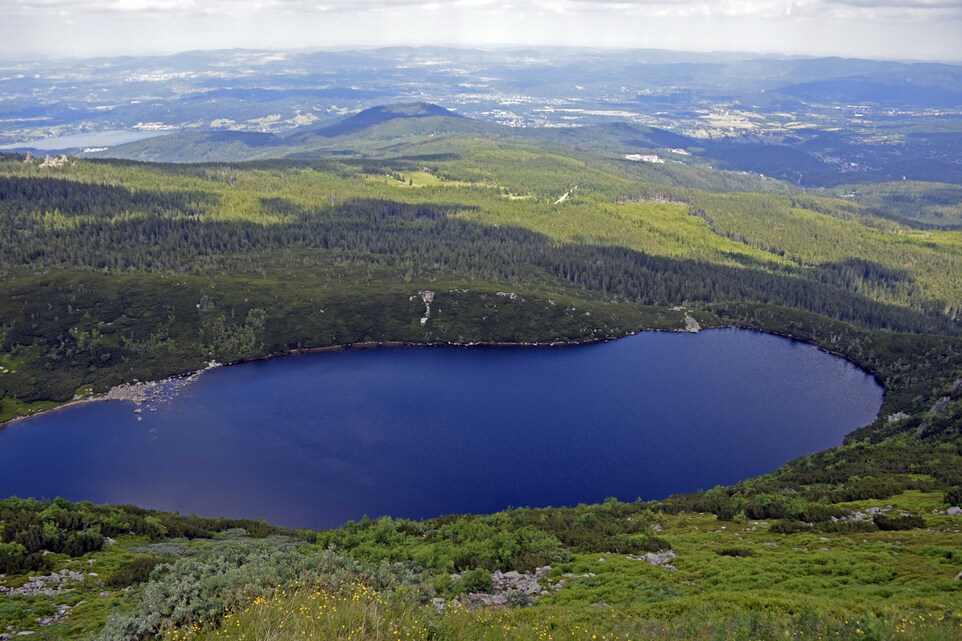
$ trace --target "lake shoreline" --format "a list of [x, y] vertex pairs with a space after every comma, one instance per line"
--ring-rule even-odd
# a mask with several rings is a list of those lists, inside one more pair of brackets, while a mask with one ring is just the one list
[[[418, 518], [465, 511], [487, 513], [509, 505], [572, 505], [609, 496], [653, 498], [728, 483], [773, 470], [795, 457], [837, 446], [853, 428], [876, 417], [882, 392], [861, 369], [808, 345], [735, 327], [692, 339], [673, 333], [637, 333], [622, 340], [594, 336], [595, 348], [520, 351], [515, 347], [578, 346], [575, 341], [485, 342], [490, 349], [448, 342], [367, 341], [293, 351], [292, 356], [339, 350], [339, 355], [287, 359], [225, 370], [157, 403], [154, 395], [137, 407], [139, 386], [128, 386], [111, 397], [130, 402], [81, 407], [74, 412], [41, 418], [29, 428], [5, 431], [2, 483], [17, 494], [142, 505], [186, 513], [235, 515], [306, 527], [331, 527], [364, 514]], [[37, 462], [57, 472], [44, 480], [29, 478]], [[456, 347], [365, 351], [388, 347]], [[405, 490], [392, 479], [409, 478], [412, 485]], [[483, 496], [470, 490], [482, 485], [491, 491]]]
[[655, 328], [645, 328], [612, 336], [563, 341], [508, 342], [504, 341], [471, 341], [467, 342], [439, 341], [422, 342], [412, 341], [362, 341], [317, 347], [299, 348], [226, 363], [211, 362], [207, 367], [195, 370], [189, 370], [154, 381], [124, 383], [102, 393], [82, 398], [76, 398], [53, 407], [0, 422], [0, 429], [21, 421], [84, 404], [114, 400], [132, 403], [138, 407], [145, 401], [138, 398], [140, 391], [165, 384], [178, 384], [189, 385], [206, 372], [214, 368], [232, 366], [286, 357], [329, 352], [401, 347], [440, 348], [552, 348], [578, 347], [614, 341], [646, 332], [691, 333], [716, 329], [732, 329], [752, 331], [788, 339], [814, 347], [820, 351], [840, 358], [869, 374], [883, 390], [883, 407], [885, 385], [875, 374], [839, 353], [793, 335], [754, 327], [750, 328], [730, 324], [703, 326], [694, 331], [684, 328], [673, 329]]

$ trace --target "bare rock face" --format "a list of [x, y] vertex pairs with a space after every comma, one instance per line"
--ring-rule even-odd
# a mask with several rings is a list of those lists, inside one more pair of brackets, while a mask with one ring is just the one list
[[691, 333], [696, 333], [700, 332], [702, 328], [695, 318], [686, 312], [684, 317], [684, 321], [685, 331]]

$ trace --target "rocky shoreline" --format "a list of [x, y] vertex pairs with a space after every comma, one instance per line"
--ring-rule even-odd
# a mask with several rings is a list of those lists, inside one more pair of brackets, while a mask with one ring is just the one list
[[116, 386], [104, 393], [85, 397], [77, 397], [58, 406], [11, 419], [4, 423], [0, 423], [0, 428], [45, 414], [84, 404], [105, 401], [120, 401], [132, 403], [135, 407], [134, 412], [137, 416], [137, 421], [141, 420], [141, 414], [145, 408], [149, 411], [155, 411], [158, 405], [174, 398], [185, 388], [211, 369], [222, 366], [222, 364], [212, 361], [205, 368], [155, 381], [136, 381]]

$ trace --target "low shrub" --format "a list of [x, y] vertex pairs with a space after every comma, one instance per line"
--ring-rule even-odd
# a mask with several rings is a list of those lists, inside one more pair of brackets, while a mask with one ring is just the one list
[[493, 584], [491, 574], [483, 568], [476, 568], [464, 572], [461, 577], [453, 586], [453, 592], [459, 595], [469, 593], [489, 593], [493, 592]]
[[944, 501], [950, 506], [962, 506], [962, 487], [955, 487], [945, 491]]
[[813, 525], [800, 521], [788, 519], [784, 519], [773, 523], [769, 528], [769, 532], [780, 534], [793, 534], [811, 530]]
[[878, 529], [874, 522], [870, 520], [838, 520], [818, 524], [817, 529], [824, 532], [845, 533], [872, 532]]
[[726, 547], [716, 550], [716, 553], [721, 556], [738, 557], [750, 557], [754, 555], [754, 553], [750, 548], [731, 546], [733, 547]]
[[921, 517], [916, 515], [894, 515], [878, 514], [873, 517], [873, 520], [878, 529], [885, 531], [905, 530], [925, 527], [925, 523]]
[[157, 565], [164, 563], [164, 559], [157, 556], [138, 556], [129, 563], [122, 566], [107, 582], [110, 587], [121, 588], [145, 582], [150, 578], [152, 572]]
[[339, 590], [343, 585], [363, 583], [376, 590], [388, 592], [401, 589], [416, 593], [424, 589], [419, 576], [401, 564], [364, 564], [329, 550], [304, 555], [296, 549], [281, 549], [254, 541], [227, 545], [202, 556], [180, 558], [161, 576], [154, 575], [145, 585], [138, 602], [129, 612], [111, 617], [100, 636], [100, 641], [142, 641], [155, 638], [172, 629], [215, 619], [258, 597], [267, 597], [294, 584], [311, 585], [327, 590]]

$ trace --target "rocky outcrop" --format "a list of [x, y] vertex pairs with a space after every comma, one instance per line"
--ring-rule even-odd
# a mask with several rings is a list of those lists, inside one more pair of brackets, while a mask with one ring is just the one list
[[945, 510], [932, 510], [932, 515], [946, 515], [957, 516], [962, 515], [962, 507], [958, 506], [952, 506]]
[[900, 517], [908, 517], [913, 515], [903, 510], [897, 510], [890, 505], [885, 507], [871, 507], [867, 508], [863, 511], [853, 511], [848, 514], [841, 517], [831, 517], [831, 521], [835, 522], [840, 521], [858, 522], [859, 521], [872, 521], [874, 516], [879, 515], [892, 515]]
[[69, 163], [69, 158], [65, 155], [53, 156], [47, 155], [39, 165], [42, 168], [57, 168], [65, 166]]
[[[459, 598], [448, 601], [441, 599], [434, 599], [433, 603], [436, 608], [442, 609], [446, 607], [466, 607], [474, 609], [484, 607], [517, 606], [530, 605], [542, 595], [548, 593], [547, 582], [547, 575], [551, 570], [551, 566], [543, 566], [535, 569], [534, 573], [523, 573], [515, 571], [502, 572], [497, 570], [491, 574], [493, 593], [472, 593], [464, 594]], [[559, 589], [563, 583], [563, 579], [555, 583], [554, 589]], [[450, 577], [455, 581], [461, 578], [460, 574], [455, 574]]]
[[431, 314], [431, 304], [433, 301], [435, 296], [435, 292], [430, 290], [424, 290], [417, 292], [425, 306], [425, 315], [420, 320], [420, 325], [425, 326], [430, 318]]
[[679, 555], [671, 550], [662, 550], [654, 553], [650, 552], [642, 556], [628, 554], [627, 558], [633, 560], [642, 561], [654, 566], [664, 568], [670, 571], [677, 571], [676, 567], [670, 563], [673, 560]]

